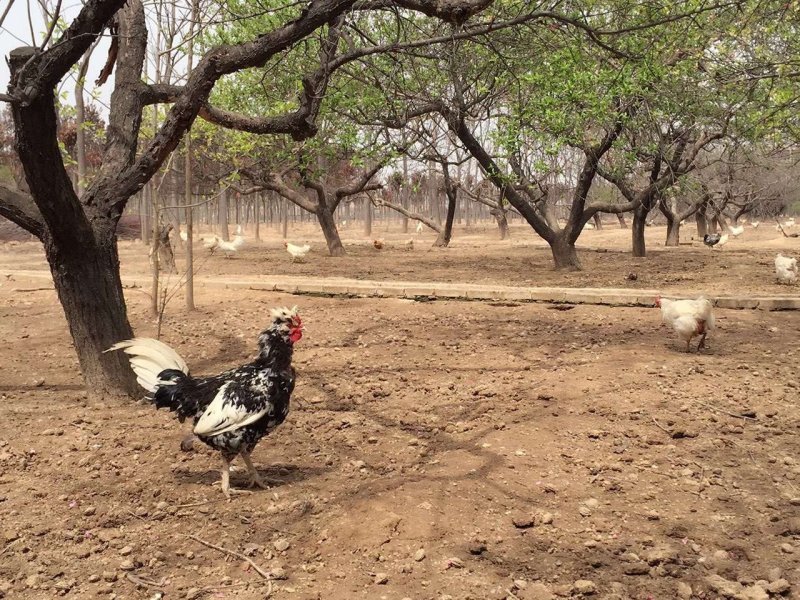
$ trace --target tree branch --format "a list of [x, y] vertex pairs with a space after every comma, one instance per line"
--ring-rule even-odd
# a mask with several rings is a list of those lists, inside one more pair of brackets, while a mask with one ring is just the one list
[[0, 183], [0, 215], [13, 222], [41, 240], [45, 229], [44, 221], [38, 208], [30, 195], [24, 193]]

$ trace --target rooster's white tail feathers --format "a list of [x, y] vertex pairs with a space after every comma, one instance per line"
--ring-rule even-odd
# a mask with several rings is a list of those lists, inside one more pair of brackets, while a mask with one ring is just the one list
[[139, 385], [149, 392], [154, 392], [157, 386], [162, 383], [157, 375], [166, 369], [176, 369], [188, 375], [189, 371], [187, 364], [171, 347], [158, 340], [150, 338], [136, 338], [116, 343], [105, 352], [122, 350], [130, 356], [130, 364], [137, 378]]

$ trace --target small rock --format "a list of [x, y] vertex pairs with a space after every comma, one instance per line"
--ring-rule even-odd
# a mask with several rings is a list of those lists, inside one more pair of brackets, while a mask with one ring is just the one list
[[100, 576], [96, 574], [91, 574], [90, 576], [89, 574], [88, 581], [91, 583], [95, 583], [99, 581], [100, 580]]
[[459, 558], [455, 557], [447, 558], [447, 568], [451, 567], [460, 569], [464, 567], [464, 562]]
[[284, 538], [280, 538], [274, 542], [274, 546], [277, 551], [282, 552], [286, 551], [290, 548], [290, 544], [288, 540]]
[[283, 567], [278, 566], [272, 569], [269, 573], [271, 579], [278, 580], [284, 580], [288, 579], [288, 575], [286, 571]]
[[789, 500], [789, 503], [794, 506], [800, 506], [800, 497], [794, 497]]
[[542, 524], [548, 525], [553, 523], [554, 519], [554, 517], [552, 513], [546, 512], [542, 514], [541, 520]]
[[599, 505], [599, 501], [594, 498], [590, 498], [584, 502], [585, 505], [591, 509], [597, 508]]
[[114, 571], [104, 571], [102, 574], [102, 579], [107, 582], [113, 582], [117, 581], [118, 577], [117, 573]]
[[131, 571], [135, 569], [135, 565], [133, 561], [131, 559], [127, 559], [120, 564], [120, 569], [124, 571]]
[[785, 579], [778, 579], [773, 581], [766, 586], [766, 590], [771, 594], [780, 595], [787, 593], [790, 589], [790, 583]]
[[690, 600], [692, 596], [692, 590], [691, 586], [683, 582], [677, 582], [677, 593], [678, 597], [682, 600]]
[[480, 555], [484, 553], [487, 549], [485, 542], [478, 540], [472, 540], [468, 545], [467, 549], [470, 554], [475, 555]]
[[592, 512], [590, 508], [584, 505], [581, 505], [578, 510], [578, 511], [581, 516], [586, 517], [591, 516]]
[[186, 591], [185, 596], [186, 600], [193, 600], [197, 599], [201, 597], [203, 592], [197, 588], [191, 588]]
[[644, 575], [649, 573], [649, 566], [644, 562], [639, 562], [637, 563], [633, 563], [625, 566], [624, 573], [627, 575]]
[[133, 550], [134, 549], [130, 546], [125, 546], [119, 550], [119, 554], [122, 556], [127, 556], [131, 554]]
[[583, 595], [591, 595], [596, 593], [597, 589], [596, 585], [593, 581], [589, 580], [578, 580], [574, 582], [573, 587], [574, 591]]
[[377, 585], [384, 585], [388, 583], [389, 579], [388, 575], [385, 573], [377, 573], [374, 578], [374, 583]]
[[426, 553], [424, 549], [420, 548], [415, 552], [414, 557], [413, 557], [416, 562], [420, 562], [425, 559], [426, 555]]
[[83, 514], [85, 516], [91, 516], [95, 514], [96, 512], [96, 507], [92, 506], [89, 506], [84, 509]]
[[528, 514], [518, 513], [512, 517], [512, 522], [516, 528], [522, 529], [527, 528], [533, 527], [535, 523], [534, 517]]
[[791, 554], [795, 551], [793, 546], [789, 543], [785, 543], [780, 546], [781, 551], [787, 554]]

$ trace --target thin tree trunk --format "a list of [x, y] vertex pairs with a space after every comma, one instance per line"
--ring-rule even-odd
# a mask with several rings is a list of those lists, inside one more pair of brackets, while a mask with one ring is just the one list
[[372, 203], [369, 198], [365, 197], [364, 200], [364, 235], [368, 237], [372, 237], [373, 215], [373, 207]]
[[322, 230], [330, 255], [335, 257], [344, 256], [346, 253], [341, 241], [338, 230], [336, 226], [334, 217], [328, 207], [320, 205], [315, 212], [315, 214]]
[[435, 247], [447, 247], [451, 240], [454, 220], [456, 212], [458, 195], [458, 189], [452, 184], [447, 171], [448, 168], [446, 164], [442, 166], [445, 174], [445, 190], [448, 201], [447, 212], [444, 225], [433, 245]]
[[632, 226], [632, 255], [635, 257], [646, 257], [645, 229], [647, 216], [649, 211], [643, 205], [634, 210], [634, 214]]
[[619, 223], [621, 229], [626, 229], [629, 227], [628, 226], [623, 213], [617, 213], [617, 216]]
[[230, 241], [228, 206], [228, 189], [224, 187], [219, 196], [218, 212], [219, 228], [220, 235], [223, 241]]
[[281, 207], [282, 229], [282, 236], [284, 240], [287, 239], [288, 231], [288, 222], [289, 202], [286, 198], [280, 198]]
[[501, 208], [497, 208], [495, 209], [491, 209], [490, 212], [494, 217], [496, 221], [498, 226], [500, 239], [504, 240], [508, 239], [509, 235], [509, 226], [506, 211]]
[[600, 230], [604, 227], [603, 226], [602, 220], [599, 212], [594, 214], [593, 219], [595, 226], [596, 230]]

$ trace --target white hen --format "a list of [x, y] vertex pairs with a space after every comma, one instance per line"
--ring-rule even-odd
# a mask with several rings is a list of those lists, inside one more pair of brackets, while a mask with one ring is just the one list
[[760, 221], [754, 221], [752, 222], [751, 223], [751, 227], [754, 229], [758, 228], [760, 224]]
[[784, 284], [793, 284], [797, 282], [798, 273], [797, 260], [796, 258], [786, 257], [779, 253], [775, 259], [775, 271], [778, 282]]
[[738, 226], [730, 226], [729, 229], [730, 235], [734, 237], [738, 237], [740, 235], [744, 232], [744, 227], [745, 226], [742, 225]]
[[284, 242], [285, 247], [287, 251], [292, 257], [292, 262], [295, 262], [297, 260], [302, 260], [307, 255], [311, 248], [309, 244], [307, 244], [300, 246], [295, 245], [288, 242]]
[[672, 327], [679, 337], [686, 342], [686, 351], [690, 352], [690, 342], [696, 336], [701, 336], [697, 351], [705, 347], [706, 334], [714, 328], [713, 304], [705, 298], [673, 300], [657, 297], [654, 304], [661, 308], [662, 322]]
[[245, 238], [240, 235], [236, 235], [233, 240], [227, 242], [222, 240], [218, 240], [216, 246], [213, 248], [222, 250], [227, 258], [230, 258], [230, 256], [238, 251], [243, 246], [245, 242]]

